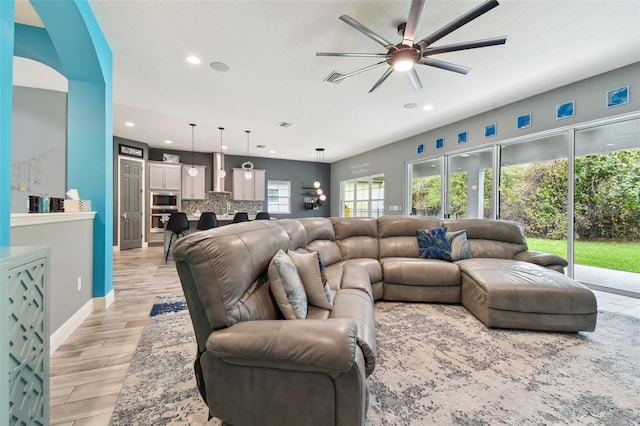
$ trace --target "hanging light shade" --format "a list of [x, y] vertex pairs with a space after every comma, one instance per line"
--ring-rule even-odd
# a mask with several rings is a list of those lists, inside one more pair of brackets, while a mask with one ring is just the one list
[[[218, 174], [219, 177], [224, 177], [226, 176], [226, 172], [223, 167], [223, 163], [221, 160], [220, 168]], [[223, 142], [222, 141], [222, 133], [224, 129], [223, 127], [219, 127], [220, 133], [220, 153], [222, 153]]]
[[251, 131], [247, 130], [246, 129], [247, 139], [247, 161], [243, 163], [241, 167], [245, 170], [244, 175], [245, 180], [249, 180], [253, 178], [253, 172], [254, 166], [252, 162], [250, 161], [249, 150], [249, 135]]
[[326, 195], [324, 194], [320, 194], [318, 198], [322, 201], [325, 201], [326, 199]]
[[195, 167], [194, 160], [194, 131], [196, 124], [193, 123], [189, 123], [192, 128], [192, 167], [188, 170], [188, 174], [193, 177], [197, 176], [198, 175], [198, 171]]

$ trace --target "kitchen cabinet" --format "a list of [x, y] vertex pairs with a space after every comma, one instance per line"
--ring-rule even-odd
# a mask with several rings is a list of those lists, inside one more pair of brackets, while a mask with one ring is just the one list
[[253, 169], [253, 178], [248, 180], [244, 178], [244, 174], [245, 170], [241, 168], [233, 168], [233, 196], [234, 200], [246, 200], [265, 201], [266, 170]]
[[198, 174], [195, 176], [190, 176], [188, 171], [192, 166], [182, 166], [182, 182], [181, 199], [192, 199], [203, 200], [205, 197], [205, 170], [206, 166], [195, 165], [194, 167], [198, 170]]
[[149, 190], [158, 190], [181, 191], [181, 173], [182, 165], [178, 164], [158, 162], [148, 162], [150, 181]]

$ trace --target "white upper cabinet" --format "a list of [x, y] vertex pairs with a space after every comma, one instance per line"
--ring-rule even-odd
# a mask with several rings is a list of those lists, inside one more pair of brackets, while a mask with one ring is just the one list
[[150, 190], [156, 190], [179, 191], [181, 190], [181, 164], [170, 164], [159, 162], [148, 162], [150, 180], [149, 187]]

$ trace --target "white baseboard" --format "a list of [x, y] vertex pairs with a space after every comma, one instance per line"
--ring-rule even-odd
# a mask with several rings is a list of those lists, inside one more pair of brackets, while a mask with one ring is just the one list
[[64, 342], [82, 323], [94, 310], [94, 302], [92, 298], [84, 304], [84, 305], [50, 336], [50, 354], [53, 354]]
[[105, 297], [93, 298], [86, 302], [84, 305], [50, 336], [50, 354], [53, 354], [72, 334], [93, 311], [98, 311], [107, 309], [113, 302], [115, 298], [115, 294], [112, 289]]
[[93, 310], [95, 311], [106, 310], [113, 302], [115, 298], [115, 294], [113, 288], [106, 296], [98, 298], [93, 298]]

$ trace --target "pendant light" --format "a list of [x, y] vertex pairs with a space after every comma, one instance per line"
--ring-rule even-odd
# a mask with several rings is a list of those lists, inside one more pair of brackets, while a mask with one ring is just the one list
[[188, 174], [193, 177], [197, 176], [198, 175], [198, 171], [195, 167], [194, 160], [194, 131], [196, 124], [193, 123], [189, 123], [192, 128], [192, 167], [188, 170]]
[[[221, 160], [220, 167], [218, 174], [219, 177], [224, 177], [226, 176], [226, 172], [224, 168], [224, 164]], [[222, 137], [222, 133], [224, 129], [223, 127], [219, 127], [220, 133], [220, 152], [222, 155], [223, 148]]]
[[247, 180], [251, 180], [253, 177], [253, 172], [254, 166], [252, 162], [250, 161], [249, 150], [249, 135], [251, 132], [250, 130], [246, 130], [247, 138], [247, 161], [243, 163], [241, 167], [245, 170], [244, 174], [244, 178]]
[[[325, 148], [316, 148], [316, 170], [317, 174], [316, 179], [313, 184], [314, 188], [318, 189], [322, 186], [321, 185], [319, 174], [320, 166], [320, 153], [325, 150], [323, 149]], [[322, 193], [317, 193], [320, 194]]]
[[316, 148], [317, 156], [317, 181], [313, 183], [316, 189], [316, 193], [320, 202], [319, 205], [327, 199], [326, 195], [321, 187], [321, 180], [322, 176], [321, 171], [321, 165], [324, 161], [324, 154], [325, 148]]

